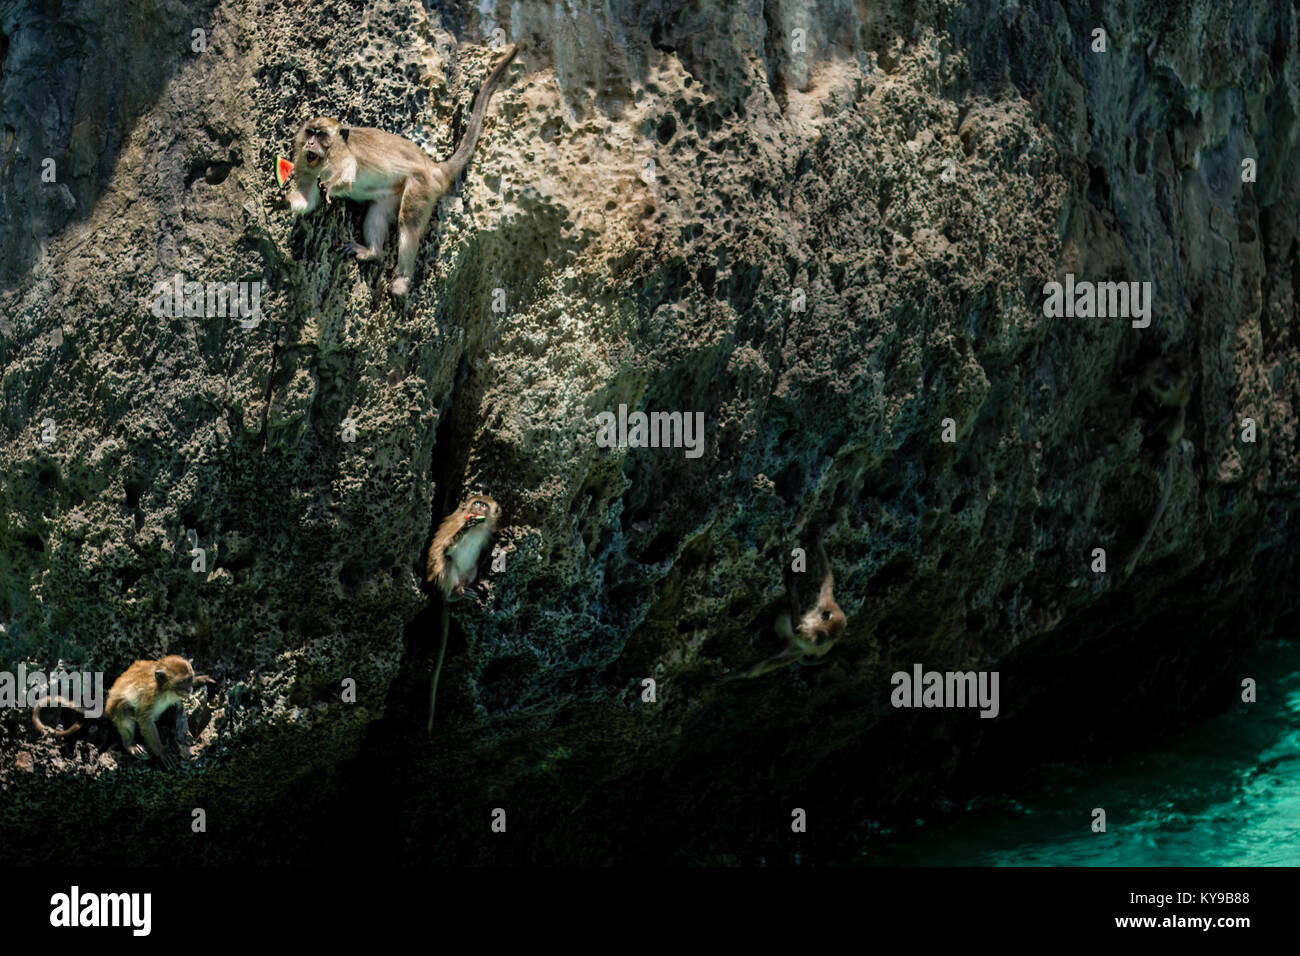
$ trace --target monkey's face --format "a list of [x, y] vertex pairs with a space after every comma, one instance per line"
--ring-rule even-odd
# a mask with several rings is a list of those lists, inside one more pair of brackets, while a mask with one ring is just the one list
[[326, 117], [319, 117], [304, 124], [297, 137], [297, 163], [310, 168], [318, 166], [323, 162], [331, 146], [340, 132], [339, 123]]
[[463, 511], [467, 518], [484, 519], [494, 529], [500, 514], [500, 508], [493, 498], [486, 496], [478, 496], [469, 500]]
[[823, 608], [817, 612], [818, 618], [817, 622], [813, 629], [814, 643], [820, 644], [834, 641], [845, 630], [847, 622], [843, 613], [837, 605], [832, 605], [829, 609]]
[[836, 604], [829, 610], [824, 609], [820, 613], [821, 620], [820, 625], [822, 633], [824, 639], [831, 640], [837, 639], [846, 628], [847, 624], [846, 618], [841, 609]]
[[798, 636], [806, 651], [825, 653], [844, 631], [847, 625], [846, 618], [839, 606], [832, 601], [827, 605], [815, 608], [804, 617], [798, 629]]
[[187, 695], [192, 691], [195, 675], [193, 668], [189, 661], [178, 655], [169, 655], [160, 662], [161, 666], [155, 672], [155, 677], [161, 688], [170, 687], [179, 694]]

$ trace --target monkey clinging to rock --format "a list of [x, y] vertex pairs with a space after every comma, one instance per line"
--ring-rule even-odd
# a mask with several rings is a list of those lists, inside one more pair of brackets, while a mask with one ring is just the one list
[[475, 101], [462, 143], [446, 161], [436, 163], [411, 141], [377, 129], [345, 126], [330, 117], [318, 117], [305, 123], [296, 135], [293, 168], [295, 187], [289, 195], [290, 209], [299, 216], [318, 207], [322, 188], [328, 202], [336, 197], [371, 203], [363, 225], [364, 243], [349, 242], [343, 250], [363, 262], [380, 258], [389, 227], [396, 219], [399, 232], [397, 269], [390, 291], [397, 297], [406, 296], [413, 276], [416, 254], [437, 200], [447, 192], [470, 159], [482, 126], [487, 106], [500, 76], [516, 55], [517, 47], [512, 45], [488, 76]]
[[833, 596], [833, 573], [819, 534], [815, 546], [825, 572], [817, 599], [806, 611], [799, 595], [794, 572], [787, 569], [786, 584], [789, 607], [779, 615], [774, 628], [777, 634], [787, 642], [787, 647], [779, 653], [742, 671], [729, 675], [728, 680], [757, 677], [809, 657], [822, 657], [829, 651], [847, 627], [846, 617]]
[[436, 691], [449, 635], [449, 619], [448, 602], [463, 595], [464, 590], [473, 586], [483, 556], [490, 546], [500, 518], [501, 510], [494, 498], [479, 494], [468, 499], [442, 521], [435, 535], [427, 556], [427, 580], [435, 584], [442, 596], [440, 646], [431, 685], [427, 731], [432, 732]]
[[442, 521], [429, 548], [426, 565], [428, 582], [435, 583], [445, 600], [461, 596], [467, 587], [471, 587], [477, 576], [478, 565], [497, 528], [501, 512], [500, 506], [488, 495], [478, 495], [468, 499]]
[[1164, 470], [1158, 504], [1143, 534], [1124, 568], [1125, 577], [1132, 575], [1168, 504], [1173, 487], [1175, 463], [1180, 453], [1186, 426], [1186, 410], [1190, 400], [1194, 378], [1192, 365], [1188, 357], [1179, 352], [1149, 361], [1138, 378], [1139, 390], [1137, 408], [1151, 418], [1155, 426], [1151, 443], [1163, 450]]
[[[105, 715], [115, 726], [127, 751], [138, 758], [146, 760], [151, 752], [170, 768], [178, 765], [177, 755], [164, 747], [157, 728], [157, 720], [174, 706], [178, 711], [175, 725], [181, 756], [191, 757], [188, 725], [184, 703], [196, 684], [216, 683], [208, 675], [196, 675], [190, 662], [178, 655], [169, 655], [159, 660], [137, 660], [114, 683], [109, 691]], [[41, 708], [54, 706], [81, 712], [80, 707], [60, 697], [50, 697], [35, 706], [31, 715], [37, 731], [60, 737], [69, 736], [82, 728], [80, 722], [62, 731], [49, 728], [41, 720]], [[135, 739], [137, 729], [144, 744]]]

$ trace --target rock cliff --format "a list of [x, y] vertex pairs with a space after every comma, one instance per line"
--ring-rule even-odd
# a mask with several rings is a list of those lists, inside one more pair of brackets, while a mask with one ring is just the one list
[[[406, 862], [737, 860], [789, 852], [791, 807], [810, 810], [805, 852], [861, 846], [878, 820], [933, 806], [1025, 760], [1149, 735], [1231, 702], [1239, 652], [1300, 607], [1297, 287], [1300, 81], [1295, 11], [1269, 3], [841, 2], [618, 0], [603, 3], [227, 2], [0, 2], [0, 668], [121, 670], [135, 658], [180, 652], [222, 680], [195, 717], [199, 758], [175, 773], [97, 747], [35, 739], [26, 709], [0, 712], [0, 841], [5, 859], [152, 860], [163, 848], [122, 857], [123, 834], [188, 830], [193, 807], [209, 816], [194, 862], [322, 860], [364, 832], [364, 854]], [[342, 201], [295, 220], [271, 172], [302, 120], [321, 113], [406, 136], [441, 158], [458, 142], [497, 32], [522, 48], [495, 95], [473, 162], [437, 212], [405, 307], [386, 295], [393, 262], [359, 264], [339, 255], [365, 211]], [[455, 604], [434, 737], [421, 732], [439, 613], [420, 585], [432, 527], [469, 490], [502, 503], [501, 561], [480, 601]], [[825, 662], [724, 684], [720, 679], [775, 652], [783, 567], [822, 528], [849, 630]], [[1195, 376], [1168, 504], [1132, 576], [1121, 572], [1162, 496], [1161, 437], [1138, 383], [1148, 361], [1186, 354]], [[890, 675], [918, 663], [942, 670], [1000, 670], [1001, 715], [892, 709]], [[704, 413], [704, 450], [599, 447], [595, 416], [620, 408]], [[1151, 322], [1044, 315], [1044, 284], [1076, 280], [1151, 283]], [[256, 289], [255, 314], [223, 317], [158, 307], [159, 289], [177, 278]], [[484, 838], [494, 806], [510, 813], [509, 847]]]

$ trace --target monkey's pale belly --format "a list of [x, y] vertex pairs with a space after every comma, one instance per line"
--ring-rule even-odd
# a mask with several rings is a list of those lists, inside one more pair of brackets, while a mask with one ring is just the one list
[[472, 579], [473, 575], [477, 568], [477, 562], [483, 548], [486, 544], [489, 533], [486, 528], [478, 527], [466, 533], [448, 552], [448, 557], [454, 568], [458, 579]]
[[329, 194], [331, 198], [341, 198], [361, 202], [366, 202], [384, 198], [400, 196], [406, 180], [401, 180], [395, 185], [390, 181], [382, 179], [369, 181], [362, 176], [348, 189], [336, 186]]

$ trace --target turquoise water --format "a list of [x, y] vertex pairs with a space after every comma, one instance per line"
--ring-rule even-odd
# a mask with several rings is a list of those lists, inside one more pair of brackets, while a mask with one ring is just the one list
[[[856, 862], [871, 865], [1249, 866], [1300, 865], [1300, 643], [1275, 641], [1252, 652], [1240, 672], [1257, 679], [1257, 704], [1237, 703], [1229, 712], [1203, 722], [1152, 747], [1119, 758], [1105, 767], [1056, 763], [1040, 768], [1022, 792], [985, 796], [972, 801], [966, 809], [884, 833]], [[1092, 833], [1090, 826], [1093, 807], [1107, 810], [1107, 833]]]

